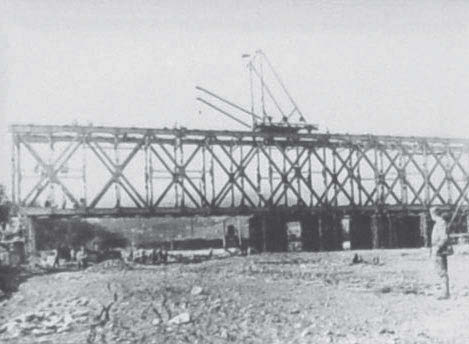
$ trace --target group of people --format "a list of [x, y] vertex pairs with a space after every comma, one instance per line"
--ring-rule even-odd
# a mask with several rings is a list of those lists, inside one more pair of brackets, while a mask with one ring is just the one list
[[[69, 252], [70, 256], [66, 258], [69, 258], [71, 262], [72, 261], [76, 261], [78, 269], [83, 269], [87, 267], [87, 259], [88, 257], [86, 249], [84, 246], [81, 246], [79, 250], [75, 250], [73, 247], [69, 249]], [[55, 268], [60, 268], [61, 249], [62, 248], [58, 247], [54, 250], [54, 261], [52, 267]]]
[[154, 248], [148, 251], [142, 248], [138, 249], [131, 249], [127, 257], [126, 257], [128, 262], [133, 262], [143, 264], [162, 264], [167, 263], [168, 259], [168, 251], [164, 248], [161, 247], [157, 249]]

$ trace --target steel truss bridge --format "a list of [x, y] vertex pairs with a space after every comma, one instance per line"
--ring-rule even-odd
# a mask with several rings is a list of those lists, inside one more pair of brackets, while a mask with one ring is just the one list
[[29, 215], [88, 216], [136, 216], [249, 214], [280, 209], [286, 211], [336, 209], [347, 211], [405, 210], [422, 211], [433, 205], [469, 204], [467, 193], [469, 178], [469, 140], [423, 137], [323, 134], [288, 134], [235, 131], [129, 128], [82, 126], [11, 125], [10, 130], [12, 137], [12, 200], [20, 204]]

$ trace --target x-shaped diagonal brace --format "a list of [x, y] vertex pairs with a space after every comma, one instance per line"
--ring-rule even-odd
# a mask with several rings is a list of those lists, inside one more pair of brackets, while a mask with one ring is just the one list
[[173, 170], [157, 150], [151, 144], [150, 149], [151, 151], [161, 163], [166, 170], [173, 176], [173, 180], [169, 183], [160, 196], [153, 205], [153, 207], [157, 207], [161, 202], [174, 184], [177, 183], [181, 186], [183, 191], [189, 198], [193, 202], [196, 207], [200, 207], [209, 203], [205, 197], [199, 189], [189, 177], [184, 173], [178, 175], [188, 182], [200, 198], [202, 203], [201, 205], [184, 185], [180, 183], [178, 178], [174, 178], [176, 170], [185, 171], [196, 155], [200, 150], [202, 146], [197, 146], [196, 148], [189, 157], [184, 163], [183, 165], [178, 164], [174, 158], [162, 144], [159, 144], [160, 147], [170, 161], [174, 166]]
[[143, 145], [145, 140], [139, 141], [123, 162], [118, 165], [112, 161], [112, 160], [104, 150], [103, 148], [96, 143], [93, 146], [89, 140], [86, 140], [87, 144], [93, 152], [108, 170], [111, 174], [111, 176], [100, 191], [95, 197], [90, 204], [90, 208], [94, 208], [111, 186], [114, 183], [118, 183], [130, 197], [137, 207], [141, 208], [146, 205], [146, 202], [129, 181], [123, 173], [124, 170]]
[[[298, 200], [298, 201], [305, 205], [306, 203], [301, 196], [298, 189], [297, 191], [292, 185], [296, 178], [302, 180], [307, 187], [313, 194], [317, 199], [318, 196], [311, 187], [309, 183], [305, 179], [301, 172], [301, 170], [308, 161], [308, 155], [301, 164], [300, 161], [303, 156], [308, 150], [305, 148], [299, 153], [294, 161], [289, 158], [286, 149], [277, 144], [276, 145], [277, 149], [281, 152], [284, 159], [289, 163], [290, 167], [285, 173], [281, 171], [280, 167], [270, 158], [268, 158], [272, 165], [281, 176], [282, 183], [281, 181], [272, 193], [271, 198], [273, 200], [276, 194], [283, 184], [284, 188], [273, 205], [278, 205], [282, 197], [286, 194], [289, 189], [294, 193]], [[296, 167], [300, 173], [296, 173], [291, 179], [287, 179], [289, 175]]]
[[[25, 141], [19, 138], [20, 142], [23, 144], [46, 173], [42, 175], [40, 180], [32, 189], [29, 194], [25, 197], [24, 202], [32, 205], [50, 183], [56, 183], [61, 187], [65, 195], [77, 206], [79, 203], [70, 191], [57, 176], [62, 167], [66, 164], [71, 157], [80, 146], [82, 144], [82, 140], [78, 140], [77, 142], [71, 142], [62, 152], [52, 165], [47, 164], [33, 148]], [[35, 192], [34, 196], [30, 202], [27, 201]]]
[[[229, 178], [228, 180], [213, 200], [213, 204], [215, 207], [222, 203], [225, 198], [230, 188], [234, 186], [238, 189], [251, 206], [255, 207], [255, 204], [249, 196], [243, 189], [240, 185], [237, 180], [241, 175], [243, 170], [249, 163], [255, 155], [255, 147], [252, 147], [250, 151], [247, 153], [239, 164], [234, 160], [224, 147], [222, 149], [236, 168], [235, 172], [231, 173], [226, 167], [213, 150], [210, 145], [206, 144], [206, 148], [210, 153], [214, 159]], [[255, 190], [257, 189], [247, 177], [246, 179]], [[261, 195], [258, 196], [263, 199]]]
[[[333, 173], [329, 168], [325, 162], [319, 155], [314, 148], [312, 151], [316, 158], [322, 165], [323, 169], [331, 176], [332, 180], [326, 187], [325, 191], [322, 194], [320, 198], [321, 202], [325, 198], [327, 193], [329, 190], [333, 185], [337, 185], [349, 200], [350, 202], [354, 202], [353, 201], [351, 197], [342, 184], [338, 182], [336, 176], [338, 176], [341, 172], [346, 166], [346, 164], [343, 164], [337, 173]], [[348, 159], [347, 157], [346, 162], [348, 162], [351, 156], [351, 154], [349, 154]], [[337, 193], [333, 198], [334, 199], [337, 197]]]

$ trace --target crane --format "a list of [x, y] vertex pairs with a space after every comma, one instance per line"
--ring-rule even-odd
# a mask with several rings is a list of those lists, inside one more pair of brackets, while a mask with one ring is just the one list
[[[242, 58], [248, 61], [246, 65], [249, 74], [251, 106], [247, 109], [201, 86], [196, 86], [196, 90], [202, 94], [196, 98], [200, 102], [221, 114], [235, 121], [244, 127], [257, 132], [286, 133], [296, 133], [304, 131], [310, 132], [318, 129], [318, 126], [307, 122], [303, 114], [265, 53], [261, 50], [257, 50], [254, 54], [243, 54]], [[251, 117], [251, 124], [246, 120], [241, 119], [242, 115]], [[214, 104], [214, 102], [221, 102], [225, 108]]]

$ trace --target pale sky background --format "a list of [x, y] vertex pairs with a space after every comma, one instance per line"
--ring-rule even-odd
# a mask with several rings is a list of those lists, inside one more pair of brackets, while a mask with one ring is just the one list
[[299, 106], [310, 121], [332, 132], [469, 137], [469, 2], [465, 1], [204, 1], [106, 1], [0, 0], [0, 126], [3, 166], [0, 172], [0, 182], [10, 185], [7, 125], [12, 123], [69, 124], [75, 121], [81, 124], [128, 126], [171, 127], [176, 123], [189, 128], [223, 128], [242, 129], [238, 125], [197, 103], [195, 85], [202, 85], [247, 107], [249, 103], [248, 74], [240, 55], [262, 48], [276, 67]]

